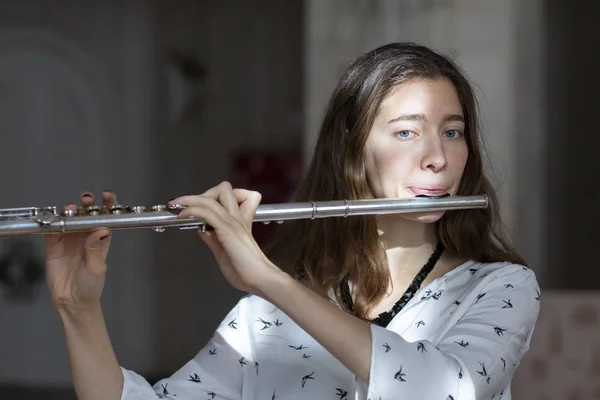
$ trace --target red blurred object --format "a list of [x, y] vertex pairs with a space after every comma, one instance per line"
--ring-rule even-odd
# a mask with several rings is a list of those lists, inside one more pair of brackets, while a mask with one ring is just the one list
[[[234, 157], [234, 174], [232, 182], [235, 187], [258, 191], [262, 196], [261, 204], [285, 203], [290, 201], [300, 181], [302, 172], [302, 157], [301, 150], [295, 151], [255, 151], [247, 150], [236, 153]], [[253, 223], [253, 234], [259, 245], [263, 246], [273, 231], [275, 223], [267, 225], [260, 223]]]

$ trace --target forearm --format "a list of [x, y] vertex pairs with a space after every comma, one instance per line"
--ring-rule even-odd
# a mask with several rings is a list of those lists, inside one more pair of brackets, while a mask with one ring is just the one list
[[92, 310], [81, 312], [71, 312], [64, 310], [58, 310], [61, 318], [65, 333], [66, 342], [75, 391], [79, 400], [118, 400], [121, 396], [123, 385], [123, 376], [110, 341], [101, 307], [99, 305]]
[[370, 326], [365, 322], [350, 315], [285, 274], [276, 272], [271, 279], [264, 281], [259, 290], [259, 295], [277, 306], [359, 378], [365, 382], [369, 382], [372, 340]]

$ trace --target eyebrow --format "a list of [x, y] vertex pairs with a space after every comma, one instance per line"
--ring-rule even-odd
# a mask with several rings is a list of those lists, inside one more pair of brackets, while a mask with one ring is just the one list
[[[390, 124], [399, 121], [426, 121], [426, 118], [424, 114], [403, 114], [387, 122]], [[456, 121], [465, 123], [465, 121], [463, 116], [459, 114], [450, 114], [443, 117], [443, 122]]]

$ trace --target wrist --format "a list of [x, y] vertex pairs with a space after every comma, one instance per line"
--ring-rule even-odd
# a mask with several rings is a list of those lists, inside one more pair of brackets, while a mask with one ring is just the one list
[[100, 303], [98, 303], [83, 305], [65, 305], [56, 308], [60, 318], [64, 325], [65, 324], [80, 326], [84, 326], [94, 320], [103, 319], [103, 311]]
[[288, 293], [290, 286], [294, 283], [294, 279], [288, 274], [273, 265], [272, 270], [259, 280], [257, 284], [254, 287], [254, 294], [274, 304], [277, 302], [277, 298], [283, 293]]

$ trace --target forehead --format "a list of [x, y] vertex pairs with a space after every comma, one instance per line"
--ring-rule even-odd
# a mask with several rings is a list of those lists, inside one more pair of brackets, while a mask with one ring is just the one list
[[385, 118], [390, 117], [395, 118], [394, 114], [423, 114], [427, 115], [436, 114], [444, 115], [449, 114], [455, 114], [462, 115], [463, 112], [457, 90], [452, 82], [444, 78], [438, 79], [417, 79], [402, 83], [394, 87], [381, 103], [378, 111], [378, 115]]

